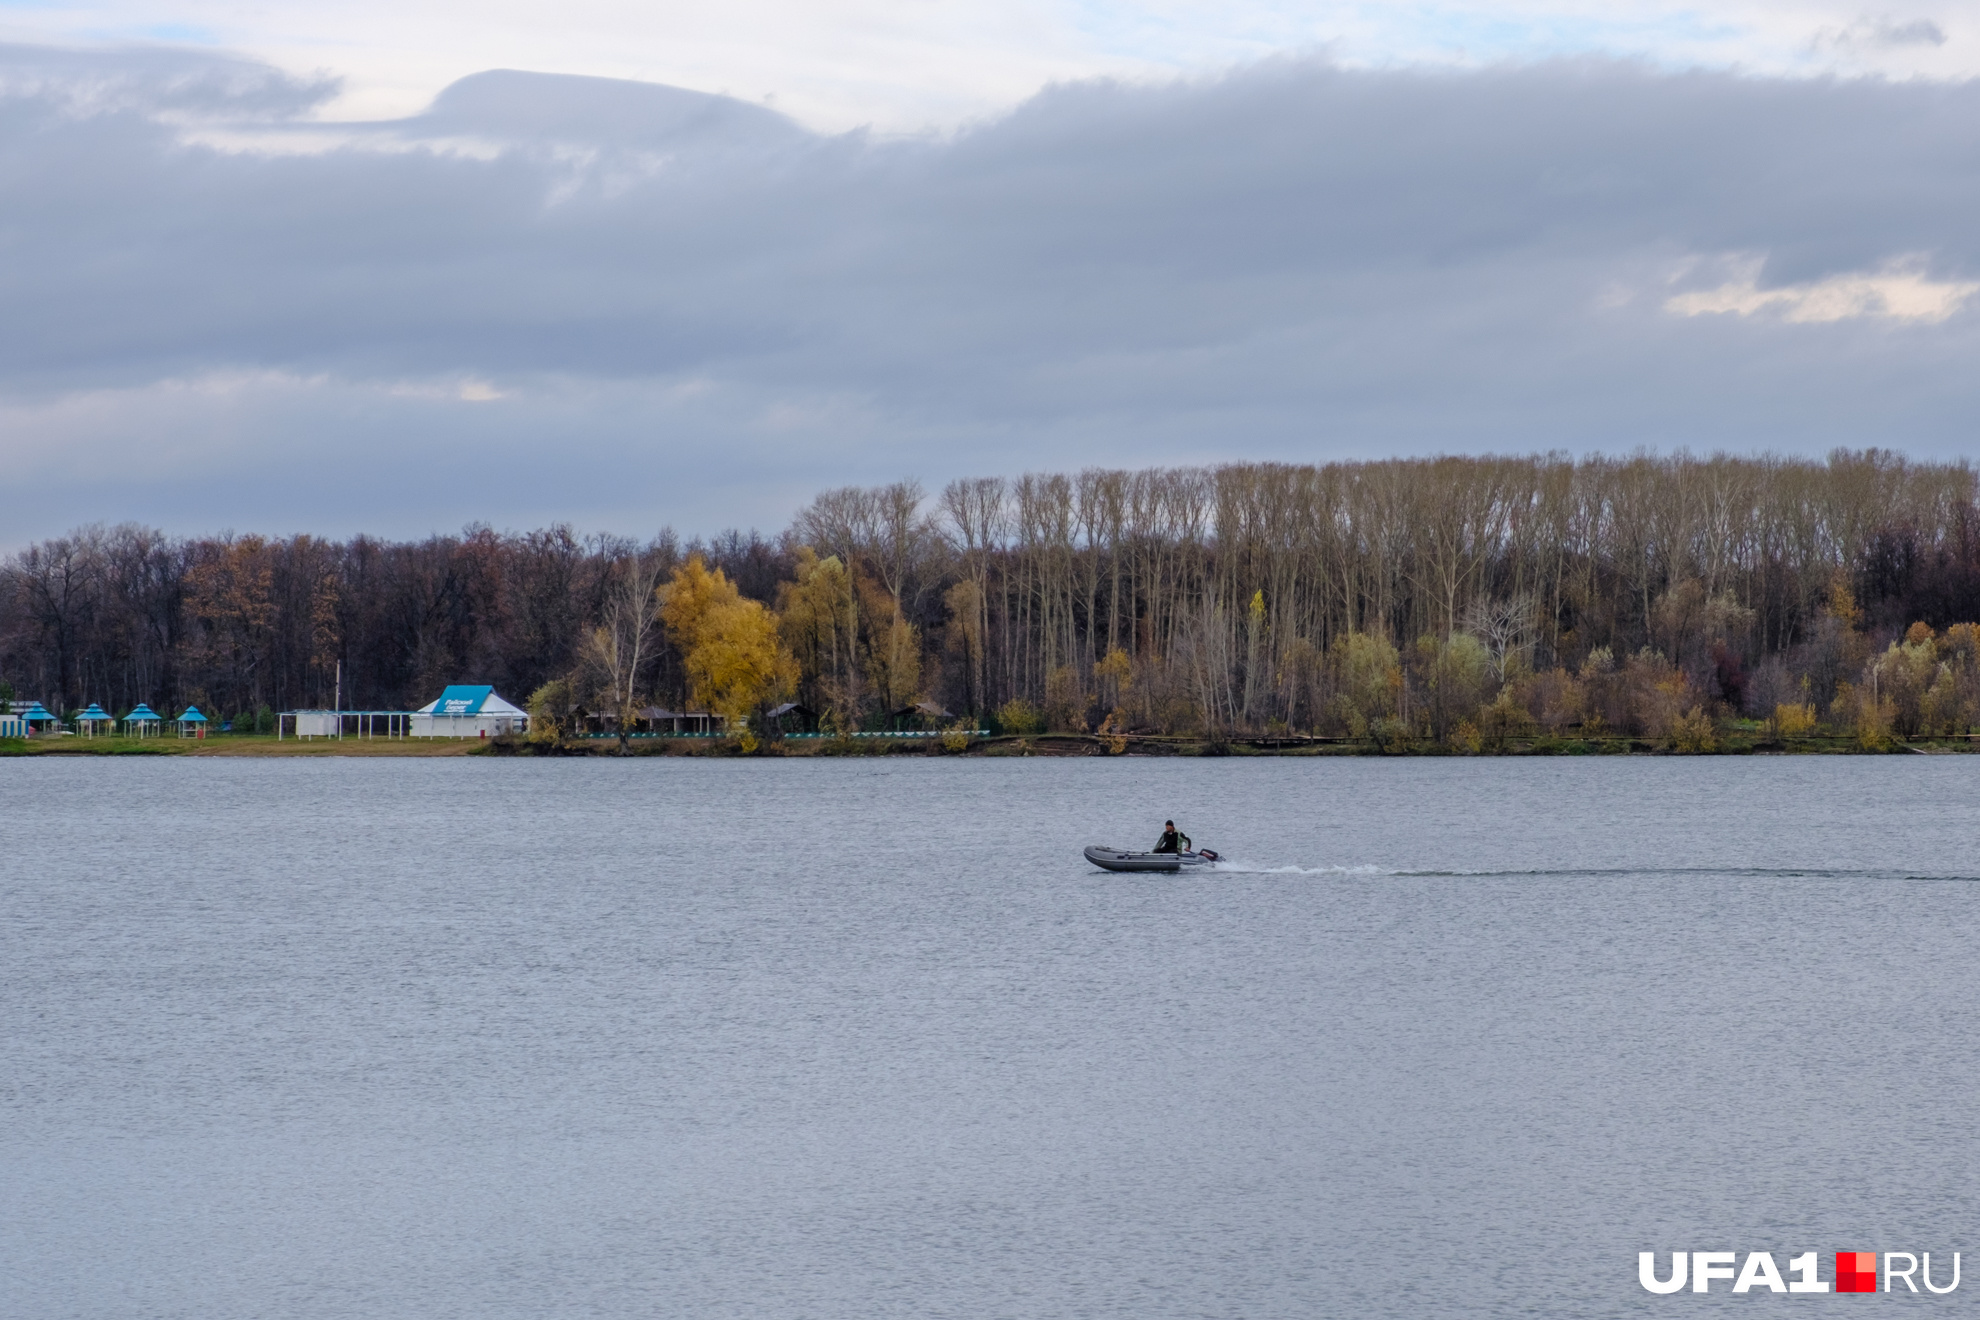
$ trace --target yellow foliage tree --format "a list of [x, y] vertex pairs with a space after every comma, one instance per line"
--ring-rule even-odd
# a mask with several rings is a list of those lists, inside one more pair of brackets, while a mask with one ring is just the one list
[[1895, 731], [1900, 738], [1912, 738], [1932, 724], [1933, 706], [1930, 695], [1941, 669], [1934, 633], [1926, 624], [1913, 624], [1903, 643], [1893, 642], [1886, 651], [1866, 668], [1863, 683], [1874, 696], [1891, 704]]
[[1093, 666], [1093, 674], [1099, 685], [1099, 701], [1109, 708], [1120, 706], [1133, 686], [1133, 664], [1130, 656], [1119, 647], [1115, 647]]
[[1392, 675], [1400, 677], [1399, 653], [1386, 636], [1350, 632], [1335, 639], [1330, 649], [1335, 685], [1335, 708], [1352, 737], [1366, 737], [1372, 721], [1394, 713], [1400, 685], [1391, 681]]
[[1046, 675], [1045, 702], [1043, 712], [1047, 728], [1055, 731], [1086, 732], [1085, 714], [1089, 699], [1080, 682], [1078, 672], [1067, 665], [1052, 668]]
[[836, 555], [820, 559], [812, 548], [804, 545], [797, 550], [795, 581], [780, 585], [778, 600], [779, 632], [800, 665], [800, 682], [810, 684], [820, 710], [845, 715], [856, 708], [859, 702], [855, 657], [858, 614], [851, 575]]
[[1099, 730], [1103, 736], [1110, 736], [1109, 747], [1116, 755], [1125, 750], [1126, 742], [1120, 735], [1126, 732], [1130, 721], [1124, 707], [1133, 686], [1134, 673], [1132, 660], [1124, 650], [1116, 646], [1092, 667], [1099, 688], [1098, 703], [1108, 711]]
[[[732, 728], [741, 728], [750, 713], [786, 696], [796, 685], [800, 667], [778, 635], [778, 618], [759, 602], [745, 599], [719, 569], [710, 571], [697, 555], [676, 572], [663, 592], [662, 619], [683, 656], [693, 703], [723, 717]], [[754, 745], [754, 730], [744, 733], [745, 740]]]
[[966, 707], [972, 711], [982, 710], [984, 703], [984, 597], [976, 582], [966, 579], [953, 585], [943, 596], [952, 619], [945, 631], [946, 645], [958, 658], [965, 683]]
[[916, 700], [921, 682], [921, 649], [918, 629], [896, 613], [891, 622], [884, 625], [871, 622], [867, 668], [868, 681], [888, 713], [904, 707]]
[[535, 743], [554, 743], [560, 740], [572, 724], [576, 703], [572, 685], [567, 679], [555, 679], [538, 687], [528, 698], [527, 705], [529, 724], [528, 740]]
[[1816, 715], [1813, 705], [1808, 703], [1783, 703], [1776, 706], [1773, 718], [1774, 734], [1783, 739], [1808, 737], [1816, 728]]

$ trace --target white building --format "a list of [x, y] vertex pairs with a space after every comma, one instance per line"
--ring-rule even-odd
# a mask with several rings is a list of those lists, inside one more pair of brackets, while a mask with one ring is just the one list
[[528, 717], [525, 712], [497, 695], [490, 686], [449, 685], [435, 701], [414, 712], [411, 717], [411, 737], [486, 737], [527, 731]]

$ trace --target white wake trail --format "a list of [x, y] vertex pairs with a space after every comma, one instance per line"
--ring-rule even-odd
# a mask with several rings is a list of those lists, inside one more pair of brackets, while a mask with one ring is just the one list
[[1214, 870], [1224, 873], [1267, 875], [1350, 876], [1368, 876], [1393, 874], [1390, 870], [1372, 865], [1303, 867], [1292, 865], [1269, 866], [1257, 865], [1234, 859], [1221, 858], [1212, 865]]

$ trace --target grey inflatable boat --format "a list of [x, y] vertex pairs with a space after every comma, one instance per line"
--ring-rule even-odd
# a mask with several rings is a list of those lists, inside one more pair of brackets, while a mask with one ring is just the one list
[[1102, 845], [1092, 845], [1084, 848], [1084, 857], [1092, 864], [1108, 871], [1125, 872], [1159, 872], [1172, 873], [1210, 867], [1220, 855], [1208, 849], [1178, 853], [1163, 853], [1128, 851]]

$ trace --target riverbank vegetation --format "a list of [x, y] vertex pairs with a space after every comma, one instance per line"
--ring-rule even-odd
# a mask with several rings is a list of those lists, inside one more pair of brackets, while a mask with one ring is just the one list
[[40, 736], [29, 739], [0, 737], [0, 758], [26, 756], [81, 757], [165, 756], [220, 757], [302, 757], [319, 756], [404, 757], [465, 756], [487, 751], [483, 740], [383, 738], [303, 739], [251, 733], [222, 735], [201, 739], [112, 737]]
[[486, 528], [409, 543], [234, 536], [180, 540], [138, 527], [88, 528], [23, 550], [0, 569], [0, 678], [54, 708], [198, 705], [243, 730], [271, 728], [274, 709], [330, 705], [339, 671], [344, 707], [402, 709], [428, 701], [446, 682], [481, 681], [528, 700], [543, 744], [604, 722], [630, 730], [645, 704], [708, 710], [770, 736], [765, 710], [793, 699], [829, 734], [917, 723], [990, 731], [997, 747], [1059, 735], [1101, 750], [1343, 748], [1471, 753], [1550, 749], [1888, 748], [1929, 739], [1952, 746], [1980, 729], [1980, 531], [1973, 471], [1869, 450], [1812, 462], [1768, 457], [1449, 458], [1308, 466], [1248, 465], [957, 481], [932, 494], [911, 483], [822, 493], [777, 537], [732, 532], [706, 541], [581, 537], [566, 527], [503, 535]]

